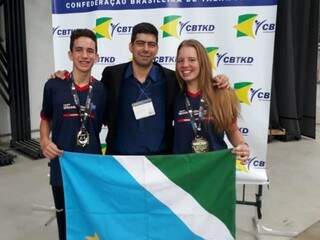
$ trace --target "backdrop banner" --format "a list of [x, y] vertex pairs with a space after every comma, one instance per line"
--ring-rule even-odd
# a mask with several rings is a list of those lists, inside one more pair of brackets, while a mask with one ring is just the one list
[[[69, 36], [74, 29], [81, 28], [88, 28], [93, 30], [98, 38], [98, 45], [99, 61], [93, 69], [93, 75], [99, 80], [104, 67], [130, 61], [131, 55], [128, 49], [132, 27], [139, 22], [149, 22], [155, 25], [159, 31], [159, 51], [155, 61], [168, 68], [174, 69], [176, 51], [177, 47], [182, 40], [191, 38], [199, 40], [206, 48], [212, 65], [214, 75], [221, 73], [228, 75], [241, 103], [241, 116], [238, 121], [242, 133], [249, 144], [251, 151], [250, 160], [246, 166], [237, 163], [237, 183], [243, 183], [264, 184], [268, 183], [266, 171], [268, 127], [274, 42], [277, 5], [277, 0], [137, 0], [52, 0], [52, 15], [55, 70], [71, 69], [71, 63], [68, 58], [67, 53], [69, 49]], [[103, 131], [101, 139], [103, 139], [107, 131]]]

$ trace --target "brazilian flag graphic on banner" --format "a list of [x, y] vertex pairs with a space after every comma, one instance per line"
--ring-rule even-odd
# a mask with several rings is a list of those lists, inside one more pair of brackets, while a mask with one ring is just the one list
[[235, 158], [229, 149], [215, 152], [196, 154], [149, 156], [108, 156], [65, 152], [60, 159], [62, 169], [65, 197], [67, 224], [67, 240], [73, 240], [169, 240], [194, 240], [198, 239], [221, 240], [230, 240], [235, 238]]

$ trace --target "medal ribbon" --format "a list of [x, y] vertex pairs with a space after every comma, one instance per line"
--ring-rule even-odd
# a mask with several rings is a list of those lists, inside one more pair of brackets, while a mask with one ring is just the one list
[[87, 120], [91, 113], [91, 109], [92, 91], [93, 87], [92, 86], [92, 77], [90, 77], [89, 85], [89, 89], [86, 100], [84, 112], [85, 113], [81, 114], [82, 113], [80, 105], [79, 97], [77, 93], [73, 77], [71, 74], [72, 85], [71, 83], [71, 92], [73, 96], [75, 104], [77, 108], [79, 114], [81, 125], [81, 131], [86, 131], [86, 124]]
[[199, 124], [197, 124], [195, 117], [192, 110], [190, 101], [186, 95], [185, 93], [185, 102], [186, 108], [188, 112], [190, 119], [190, 121], [194, 134], [195, 137], [199, 136], [201, 131], [201, 123], [204, 117], [204, 100], [201, 96], [199, 110]]

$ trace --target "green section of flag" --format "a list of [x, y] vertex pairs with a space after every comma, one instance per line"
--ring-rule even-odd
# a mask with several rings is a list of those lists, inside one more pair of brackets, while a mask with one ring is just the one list
[[172, 181], [186, 191], [204, 208], [209, 212], [220, 219], [227, 226], [231, 233], [235, 236], [235, 205], [236, 201], [235, 188], [235, 158], [230, 150], [222, 150], [213, 152], [197, 154], [179, 155], [155, 156], [148, 156], [149, 160], [156, 166]]

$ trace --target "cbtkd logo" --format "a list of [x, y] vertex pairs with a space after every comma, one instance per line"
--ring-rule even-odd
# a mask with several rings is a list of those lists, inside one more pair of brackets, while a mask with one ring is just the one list
[[52, 33], [54, 36], [61, 37], [70, 37], [71, 33], [75, 30], [73, 29], [66, 29], [62, 28], [59, 26], [55, 27], [52, 28]]
[[156, 62], [162, 65], [174, 65], [176, 62], [176, 57], [174, 56], [156, 56], [155, 58], [155, 62]]
[[168, 15], [170, 16], [165, 16], [163, 19], [163, 23], [160, 27], [160, 30], [162, 30], [162, 36], [163, 38], [172, 37], [180, 38], [180, 37], [183, 33], [187, 34], [202, 33], [214, 33], [215, 29], [215, 25], [211, 24], [204, 24], [200, 23], [200, 24], [189, 21], [181, 21], [182, 17], [183, 16], [177, 15]]
[[114, 65], [115, 61], [116, 63], [116, 58], [113, 56], [100, 56], [98, 62], [99, 65]]
[[115, 32], [116, 33], [119, 35], [130, 35], [132, 31], [133, 27], [134, 26], [126, 26], [119, 24], [121, 23], [114, 24], [112, 23], [110, 24], [111, 28], [111, 36], [113, 36]]
[[235, 56], [229, 55], [227, 52], [222, 54], [218, 53], [217, 56], [218, 60], [217, 61], [217, 65], [218, 67], [220, 63], [222, 63], [226, 65], [253, 65], [254, 62], [254, 58], [251, 56]]
[[276, 31], [275, 30], [275, 26], [276, 27], [275, 23], [269, 23], [267, 22], [269, 21], [265, 20], [259, 22], [257, 19], [255, 22], [256, 27], [255, 34], [256, 35], [258, 35], [258, 31], [260, 30], [265, 33], [272, 32]]
[[234, 86], [235, 92], [241, 104], [242, 103], [243, 103], [247, 105], [252, 105], [250, 104], [257, 100], [260, 101], [270, 101], [271, 97], [271, 93], [268, 91], [266, 91], [261, 88], [256, 89], [251, 86], [253, 86], [253, 82], [238, 82], [234, 84]]
[[215, 26], [212, 24], [192, 24], [191, 21], [186, 21], [188, 22], [180, 22], [180, 36], [182, 32], [191, 33], [213, 33], [215, 29]]
[[250, 90], [251, 94], [250, 101], [253, 102], [255, 98], [256, 99], [257, 99], [261, 101], [270, 101], [271, 95], [271, 93], [267, 91], [263, 91], [262, 88], [256, 89], [251, 88]]
[[268, 21], [267, 19], [262, 20], [258, 20], [258, 14], [254, 14], [250, 13], [251, 14], [245, 14], [238, 16], [238, 21], [236, 25], [233, 27], [236, 29], [237, 33], [236, 37], [248, 37], [255, 38], [258, 34], [260, 32], [266, 33], [275, 32], [276, 24]]
[[248, 169], [252, 168], [250, 167], [257, 169], [264, 169], [266, 166], [266, 162], [258, 159], [257, 157], [252, 157], [254, 158], [249, 158]]
[[97, 38], [103, 38], [111, 40], [113, 37], [113, 36], [115, 33], [119, 35], [128, 35], [131, 33], [133, 26], [129, 26], [121, 25], [120, 23], [116, 23], [116, 24], [112, 22], [112, 18], [110, 17], [102, 17], [96, 19], [96, 25], [94, 29], [93, 29], [96, 33]]

